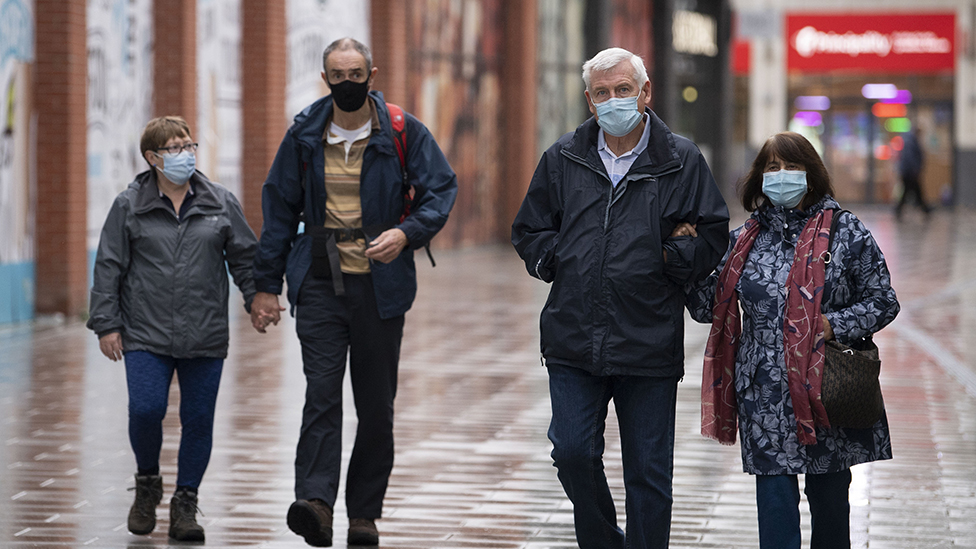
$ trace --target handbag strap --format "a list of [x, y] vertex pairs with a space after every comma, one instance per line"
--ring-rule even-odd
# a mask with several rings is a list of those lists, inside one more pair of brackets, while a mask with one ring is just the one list
[[[825, 276], [824, 297], [828, 295], [826, 292], [828, 281], [826, 277], [826, 270], [829, 264], [832, 263], [833, 256], [831, 251], [833, 246], [834, 238], [841, 213], [851, 213], [847, 210], [836, 208], [835, 207], [830, 226], [829, 233], [827, 251], [821, 264], [822, 264], [825, 271]], [[823, 304], [821, 307], [821, 312], [823, 309]]]
[[829, 234], [828, 245], [827, 249], [829, 254], [832, 247], [834, 237], [840, 216], [840, 214], [847, 212], [848, 214], [852, 213], [845, 209], [835, 209], [830, 228]]
[[[845, 209], [836, 209], [832, 219], [830, 229], [827, 249], [832, 258], [831, 250], [839, 219], [842, 213], [846, 213], [851, 214], [851, 212]], [[852, 347], [858, 349], [870, 344], [873, 339], [873, 334], [869, 334], [857, 342], [852, 342]], [[826, 263], [830, 263], [826, 260], [825, 267], [826, 269]]]

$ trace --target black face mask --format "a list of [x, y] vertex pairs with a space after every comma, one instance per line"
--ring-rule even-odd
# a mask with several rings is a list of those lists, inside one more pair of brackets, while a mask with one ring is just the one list
[[368, 93], [368, 79], [361, 83], [354, 82], [350, 80], [346, 80], [336, 84], [330, 84], [333, 99], [336, 107], [346, 112], [353, 112], [359, 110], [365, 103]]

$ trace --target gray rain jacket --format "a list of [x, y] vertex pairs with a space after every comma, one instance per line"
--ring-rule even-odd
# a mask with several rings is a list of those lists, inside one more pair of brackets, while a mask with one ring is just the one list
[[142, 173], [115, 199], [102, 230], [95, 263], [88, 326], [100, 336], [114, 332], [121, 332], [124, 351], [140, 350], [177, 358], [226, 357], [228, 346], [228, 270], [243, 294], [248, 310], [255, 293], [251, 267], [257, 244], [256, 237], [246, 222], [240, 204], [230, 191], [210, 181], [198, 170], [190, 179], [195, 195], [182, 220], [159, 195], [155, 173], [151, 170]]

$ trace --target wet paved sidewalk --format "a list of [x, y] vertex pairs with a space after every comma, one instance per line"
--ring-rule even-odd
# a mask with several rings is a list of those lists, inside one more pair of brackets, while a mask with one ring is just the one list
[[[538, 357], [538, 316], [549, 286], [529, 278], [510, 247], [437, 252], [437, 269], [418, 258], [421, 288], [415, 308], [408, 314], [396, 411], [396, 461], [380, 527], [382, 548], [574, 548], [571, 508], [559, 485], [549, 457], [547, 379]], [[886, 211], [855, 208], [875, 235], [887, 257], [903, 311], [895, 323], [876, 337], [884, 362], [882, 382], [891, 425], [895, 460], [855, 467], [852, 491], [852, 536], [855, 548], [976, 548], [976, 357], [966, 352], [976, 332], [976, 214], [937, 214], [927, 223], [910, 216], [897, 225]], [[165, 428], [162, 467], [166, 490], [156, 531], [150, 536], [132, 536], [125, 528], [134, 463], [127, 441], [125, 371], [99, 354], [96, 338], [77, 323], [59, 327], [0, 327], [0, 547], [165, 547], [178, 441], [178, 392], [174, 389]], [[218, 401], [214, 453], [199, 494], [208, 547], [300, 548], [306, 545], [286, 528], [283, 516], [292, 500], [293, 462], [304, 390], [299, 347], [291, 318], [267, 335], [256, 335], [241, 312], [232, 319], [231, 346]], [[689, 322], [686, 339], [687, 376], [679, 388], [671, 548], [757, 548], [754, 478], [741, 472], [739, 450], [702, 439], [698, 433], [700, 360], [707, 328]], [[608, 428], [607, 467], [623, 522], [623, 490], [615, 426]], [[344, 453], [348, 459], [355, 416], [347, 386]], [[336, 512], [336, 547], [345, 547], [345, 511], [341, 493]], [[808, 539], [809, 516], [804, 513], [804, 537]]]

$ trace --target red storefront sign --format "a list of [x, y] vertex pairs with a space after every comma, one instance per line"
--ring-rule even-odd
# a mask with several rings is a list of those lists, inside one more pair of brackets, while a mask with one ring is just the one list
[[792, 72], [809, 72], [853, 71], [875, 73], [927, 73], [953, 71], [955, 64], [955, 15], [951, 13], [921, 13], [881, 14], [868, 12], [858, 13], [827, 14], [819, 13], [792, 13], [787, 16], [786, 34], [788, 42], [787, 67]]

